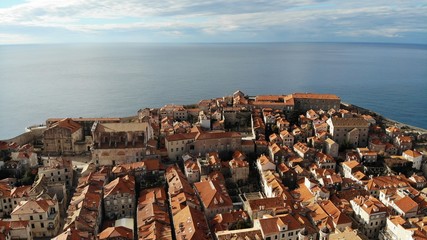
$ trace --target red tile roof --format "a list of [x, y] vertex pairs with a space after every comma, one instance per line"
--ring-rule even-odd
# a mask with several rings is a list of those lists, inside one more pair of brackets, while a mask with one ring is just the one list
[[186, 240], [207, 240], [212, 238], [209, 235], [209, 230], [208, 225], [202, 212], [193, 208], [187, 206], [177, 213], [173, 218], [175, 233], [177, 239], [183, 239], [184, 235]]
[[411, 150], [407, 150], [403, 153], [411, 157], [416, 158], [422, 156], [422, 154], [420, 152]]
[[53, 125], [48, 128], [48, 130], [54, 128], [58, 127], [63, 128], [65, 128], [71, 131], [71, 133], [73, 133], [80, 129], [81, 129], [81, 125], [78, 123], [74, 121], [70, 118], [65, 118], [53, 124]]
[[118, 226], [120, 227], [109, 227], [100, 233], [98, 236], [100, 240], [105, 239], [114, 239], [118, 238], [123, 239], [129, 239], [129, 240], [133, 239], [133, 234], [132, 230], [122, 226]]
[[336, 100], [340, 100], [340, 99], [337, 95], [331, 94], [324, 94], [306, 93], [294, 93], [291, 95], [293, 98], [310, 99], [321, 99]]
[[406, 196], [402, 198], [398, 200], [397, 200], [394, 202], [397, 207], [402, 210], [405, 214], [412, 210], [413, 210], [417, 211], [418, 205], [415, 201], [410, 198], [412, 197]]
[[174, 196], [182, 192], [185, 192], [189, 194], [194, 195], [195, 194], [193, 189], [185, 176], [177, 166], [172, 166], [168, 168], [167, 169], [165, 175], [166, 176], [166, 180], [168, 184], [169, 188], [168, 187], [169, 195]]
[[226, 206], [228, 207], [232, 207], [232, 201], [226, 190], [225, 186], [223, 184], [216, 181], [208, 180], [210, 181], [198, 182], [194, 183], [194, 186], [198, 193], [203, 204], [205, 208], [218, 208]]
[[125, 175], [127, 176], [117, 178], [108, 184], [104, 186], [104, 198], [105, 198], [111, 195], [123, 194], [127, 193], [133, 195], [135, 194], [135, 181], [133, 176]]
[[56, 200], [48, 200], [44, 199], [42, 200], [30, 200], [21, 202], [12, 212], [11, 215], [26, 214], [43, 213], [47, 213], [49, 209], [49, 207], [56, 207], [54, 206], [58, 204]]

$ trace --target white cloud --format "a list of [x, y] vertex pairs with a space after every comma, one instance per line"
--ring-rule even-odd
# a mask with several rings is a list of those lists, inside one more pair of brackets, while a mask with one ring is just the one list
[[62, 29], [83, 34], [113, 31], [139, 31], [143, 30], [156, 31], [172, 37], [181, 36], [187, 36], [186, 31], [190, 30], [202, 35], [219, 35], [223, 33], [236, 33], [243, 32], [255, 34], [272, 31], [282, 32], [291, 31], [302, 34], [322, 35], [326, 38], [333, 35], [351, 37], [375, 36], [391, 38], [401, 36], [401, 33], [419, 29], [427, 29], [427, 6], [421, 4], [423, 0], [409, 1], [399, 1], [379, 0], [375, 1], [301, 0], [282, 1], [278, 0], [256, 0], [252, 1], [234, 0], [202, 0], [198, 1], [188, 0], [125, 0], [121, 1], [111, 0], [32, 0], [7, 8], [0, 8], [0, 27], [9, 28], [16, 27], [49, 28]]

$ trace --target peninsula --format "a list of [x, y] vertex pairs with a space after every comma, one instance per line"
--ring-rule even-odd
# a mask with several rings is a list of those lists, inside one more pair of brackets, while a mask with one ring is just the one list
[[212, 239], [223, 240], [238, 239], [269, 240], [284, 239], [297, 240], [320, 239], [427, 239], [427, 166], [426, 157], [427, 131], [390, 120], [366, 109], [343, 102], [334, 94], [302, 93], [248, 96], [240, 90], [231, 95], [212, 99], [205, 99], [191, 105], [168, 104], [160, 108], [142, 108], [136, 112], [136, 116], [111, 118], [49, 118], [45, 124], [29, 127], [27, 132], [10, 140], [0, 140], [0, 239], [154, 239], [195, 240]]

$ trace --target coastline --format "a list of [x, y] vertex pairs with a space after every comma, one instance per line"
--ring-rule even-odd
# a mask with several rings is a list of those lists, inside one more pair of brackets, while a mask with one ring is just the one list
[[349, 103], [343, 102], [341, 102], [341, 105], [351, 109], [355, 109], [359, 112], [363, 114], [367, 113], [368, 114], [374, 116], [380, 120], [381, 120], [383, 124], [387, 127], [394, 126], [396, 126], [406, 131], [412, 132], [416, 132], [420, 134], [427, 134], [427, 129], [422, 128], [403, 123], [386, 117], [378, 113], [368, 109]]
[[[349, 110], [356, 110], [362, 114], [367, 114], [371, 115], [375, 117], [377, 121], [379, 120], [385, 127], [396, 126], [402, 129], [406, 132], [417, 133], [420, 135], [424, 135], [427, 134], [427, 129], [422, 128], [403, 123], [389, 118], [387, 118], [378, 113], [368, 109], [349, 103], [345, 102], [341, 102], [341, 108]], [[31, 126], [26, 127], [24, 132], [16, 136], [9, 139], [1, 139], [0, 141], [6, 142], [8, 143], [15, 142], [21, 145], [25, 144], [35, 139], [42, 137], [45, 128], [40, 125], [36, 124]], [[118, 117], [124, 121], [135, 118], [135, 116], [128, 116], [126, 117]]]

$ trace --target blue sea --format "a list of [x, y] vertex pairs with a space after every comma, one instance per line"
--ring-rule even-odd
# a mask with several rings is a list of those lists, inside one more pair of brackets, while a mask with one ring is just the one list
[[379, 44], [333, 43], [302, 43], [204, 44], [156, 44], [119, 43], [115, 44], [1, 45], [0, 47], [0, 139], [6, 139], [22, 133], [26, 126], [42, 123], [49, 117], [112, 117], [136, 115], [138, 109], [146, 107], [160, 107], [166, 103], [185, 104], [196, 103], [198, 100], [228, 95], [239, 89], [249, 95], [264, 94], [284, 94], [296, 92], [336, 93], [345, 101], [373, 110], [389, 118], [415, 126], [427, 128], [427, 45]]

